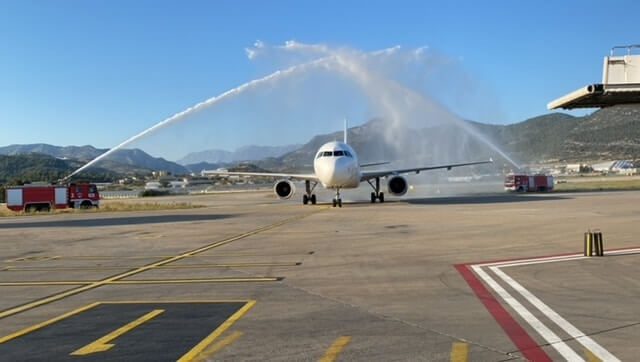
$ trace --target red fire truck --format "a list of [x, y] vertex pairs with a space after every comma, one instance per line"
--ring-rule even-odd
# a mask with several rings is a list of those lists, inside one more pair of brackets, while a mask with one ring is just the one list
[[74, 208], [88, 209], [99, 207], [100, 197], [96, 185], [85, 183], [72, 184], [66, 185], [28, 185], [6, 188], [6, 199], [8, 209], [18, 212], [22, 211], [26, 212], [45, 211], [49, 211], [53, 209]]
[[506, 176], [504, 186], [506, 191], [529, 192], [545, 192], [552, 191], [554, 186], [553, 176], [547, 175], [538, 175], [516, 174], [511, 174]]

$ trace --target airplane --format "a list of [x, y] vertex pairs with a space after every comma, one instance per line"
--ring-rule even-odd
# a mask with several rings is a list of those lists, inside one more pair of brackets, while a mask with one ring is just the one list
[[384, 202], [384, 192], [380, 192], [380, 178], [387, 178], [387, 191], [394, 196], [404, 196], [408, 190], [408, 183], [403, 174], [418, 173], [422, 171], [441, 169], [450, 170], [455, 167], [467, 166], [492, 163], [492, 160], [441, 165], [399, 169], [370, 171], [362, 170], [364, 168], [386, 164], [390, 162], [380, 162], [359, 164], [356, 152], [347, 142], [347, 123], [345, 119], [344, 136], [343, 142], [336, 141], [326, 143], [319, 148], [316, 154], [313, 165], [314, 173], [310, 174], [277, 173], [265, 172], [229, 172], [225, 170], [217, 171], [203, 171], [209, 175], [232, 176], [253, 176], [282, 178], [274, 183], [274, 192], [279, 199], [283, 200], [291, 198], [295, 192], [295, 186], [290, 180], [299, 180], [305, 182], [305, 192], [302, 200], [305, 205], [310, 203], [316, 205], [317, 199], [313, 192], [319, 183], [327, 189], [333, 189], [336, 193], [332, 203], [333, 207], [342, 207], [341, 190], [359, 187], [360, 183], [366, 182], [374, 189], [371, 193], [371, 203]]

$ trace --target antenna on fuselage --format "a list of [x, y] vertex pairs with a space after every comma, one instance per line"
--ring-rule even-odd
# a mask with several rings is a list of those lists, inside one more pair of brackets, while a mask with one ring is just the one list
[[348, 122], [346, 116], [344, 119], [344, 143], [347, 144], [348, 138]]

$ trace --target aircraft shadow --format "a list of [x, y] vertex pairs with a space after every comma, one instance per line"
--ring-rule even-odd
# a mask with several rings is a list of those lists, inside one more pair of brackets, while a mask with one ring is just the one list
[[0, 229], [27, 228], [64, 227], [105, 227], [112, 226], [135, 225], [162, 223], [192, 222], [199, 221], [210, 221], [222, 219], [230, 217], [229, 215], [213, 215], [191, 214], [181, 214], [179, 215], [162, 215], [140, 216], [105, 218], [68, 220], [42, 221], [16, 222], [0, 224]]
[[538, 194], [534, 195], [510, 194], [501, 194], [497, 195], [473, 195], [461, 196], [421, 198], [402, 200], [410, 204], [427, 205], [453, 205], [476, 204], [495, 204], [506, 203], [531, 202], [561, 200], [571, 199], [572, 197], [551, 195], [542, 195]]

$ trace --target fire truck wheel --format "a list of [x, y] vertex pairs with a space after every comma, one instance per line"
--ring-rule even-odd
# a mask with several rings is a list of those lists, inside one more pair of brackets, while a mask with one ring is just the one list
[[80, 206], [81, 209], [90, 209], [92, 207], [91, 203], [87, 201], [83, 201]]

